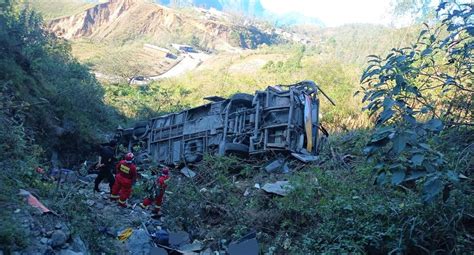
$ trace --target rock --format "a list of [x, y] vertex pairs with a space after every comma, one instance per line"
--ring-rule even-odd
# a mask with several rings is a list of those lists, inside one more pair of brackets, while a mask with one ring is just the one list
[[61, 230], [58, 230], [54, 231], [51, 237], [51, 245], [53, 248], [62, 246], [62, 245], [66, 243], [67, 239], [68, 239], [65, 233]]
[[257, 183], [253, 186], [257, 189], [260, 189], [260, 187], [261, 189], [260, 184]]
[[142, 229], [139, 229], [134, 231], [126, 243], [128, 250], [131, 254], [141, 254], [139, 255], [146, 254], [150, 254], [150, 251], [152, 247], [151, 240], [146, 231]]
[[84, 253], [80, 252], [76, 252], [72, 250], [68, 249], [64, 249], [62, 250], [58, 253], [56, 254], [61, 255], [84, 255]]
[[71, 246], [71, 249], [76, 252], [81, 252], [79, 253], [87, 254], [87, 248], [85, 244], [79, 236], [75, 236], [73, 239]]
[[229, 244], [229, 246], [228, 251], [229, 255], [258, 255], [259, 253], [259, 246], [257, 241], [255, 237], [251, 239], [245, 240], [241, 242], [237, 243], [233, 243]]
[[95, 201], [90, 199], [88, 199], [88, 201], [87, 199], [85, 203], [89, 206], [89, 207], [94, 205], [95, 203]]
[[151, 234], [151, 235], [154, 239], [155, 242], [162, 245], [169, 246], [169, 234], [166, 230], [162, 229], [160, 229], [154, 233]]
[[261, 188], [265, 191], [269, 193], [278, 194], [276, 195], [286, 196], [293, 188], [289, 183], [288, 181], [278, 181], [274, 183], [267, 183]]
[[34, 230], [33, 232], [32, 230], [32, 235], [36, 237], [42, 236], [41, 235], [41, 231], [39, 230]]
[[90, 174], [86, 176], [81, 178], [83, 180], [87, 182], [92, 182], [97, 178], [97, 174]]
[[72, 171], [68, 173], [65, 178], [65, 181], [69, 183], [74, 183], [78, 181], [79, 179], [78, 173], [76, 171]]
[[212, 250], [209, 248], [204, 251], [199, 254], [201, 255], [213, 255], [214, 254]]
[[40, 242], [43, 244], [47, 244], [48, 242], [48, 238], [43, 237], [43, 238], [40, 239]]
[[99, 210], [105, 209], [103, 208], [105, 207], [104, 204], [100, 203], [96, 203], [95, 207]]
[[150, 251], [150, 255], [168, 255], [168, 253], [165, 249], [158, 247], [152, 247]]
[[188, 233], [183, 231], [178, 231], [180, 232], [170, 232], [169, 235], [169, 242], [170, 246], [174, 247], [178, 247], [181, 245], [182, 245], [186, 244], [190, 242], [190, 238]]
[[71, 234], [70, 230], [65, 223], [60, 222], [55, 225], [55, 229], [58, 230], [62, 230], [66, 236], [66, 239], [69, 239], [70, 238], [70, 234]]

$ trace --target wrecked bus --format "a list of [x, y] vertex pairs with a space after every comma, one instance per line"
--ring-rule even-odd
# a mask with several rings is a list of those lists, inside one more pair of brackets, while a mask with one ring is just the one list
[[227, 99], [215, 96], [206, 98], [210, 103], [176, 113], [172, 113], [157, 117], [145, 122], [141, 122], [132, 128], [118, 130], [117, 137], [128, 145], [129, 150], [137, 143], [145, 144], [145, 152], [152, 161], [159, 164], [176, 165], [183, 163], [192, 163], [200, 161], [205, 154], [218, 155], [236, 154], [241, 155], [257, 155], [272, 152], [292, 153], [297, 158], [308, 160], [316, 159], [322, 140], [327, 133], [319, 122], [319, 88], [313, 81], [303, 81], [295, 84], [270, 86], [264, 90], [258, 91], [253, 95], [242, 93], [238, 93]]

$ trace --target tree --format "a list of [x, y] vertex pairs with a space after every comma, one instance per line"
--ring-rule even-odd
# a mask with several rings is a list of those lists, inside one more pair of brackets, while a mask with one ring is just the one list
[[366, 149], [367, 156], [377, 161], [377, 183], [384, 183], [390, 180], [392, 184], [397, 185], [403, 182], [417, 180], [424, 177], [424, 201], [431, 201], [443, 190], [444, 180], [455, 181], [458, 175], [447, 169], [442, 152], [436, 150], [436, 137], [445, 128], [464, 126], [473, 126], [474, 77], [473, 72], [474, 30], [474, 5], [443, 1], [436, 10], [440, 23], [432, 28], [427, 25], [420, 33], [417, 41], [409, 47], [394, 49], [384, 58], [375, 55], [369, 56], [369, 64], [361, 78], [364, 96], [363, 101], [367, 103], [365, 109], [376, 117], [375, 130]]

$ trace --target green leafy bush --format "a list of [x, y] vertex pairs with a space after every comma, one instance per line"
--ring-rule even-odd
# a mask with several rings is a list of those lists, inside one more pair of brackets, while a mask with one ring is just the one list
[[363, 101], [368, 103], [365, 109], [375, 116], [376, 128], [365, 150], [369, 157], [380, 162], [375, 168], [378, 176], [377, 183], [382, 184], [389, 180], [393, 185], [415, 181], [422, 178], [424, 185], [423, 192], [425, 201], [431, 201], [440, 194], [447, 180], [455, 181], [458, 174], [447, 168], [446, 161], [440, 150], [440, 140], [436, 138], [443, 129], [447, 128], [472, 124], [473, 116], [473, 74], [472, 63], [474, 35], [472, 15], [474, 5], [441, 2], [437, 10], [442, 22], [434, 28], [427, 27], [420, 32], [418, 40], [409, 47], [394, 49], [384, 58], [377, 56], [370, 56], [369, 65], [361, 76], [364, 95]]

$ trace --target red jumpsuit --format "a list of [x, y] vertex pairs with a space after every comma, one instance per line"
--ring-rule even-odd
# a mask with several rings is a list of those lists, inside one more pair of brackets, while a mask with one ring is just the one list
[[[158, 214], [160, 211], [163, 200], [164, 195], [167, 187], [167, 183], [169, 179], [169, 175], [163, 175], [158, 178], [157, 178], [156, 182], [157, 188], [154, 195], [155, 195], [155, 207], [153, 211], [153, 213]], [[148, 197], [147, 198], [146, 197], [141, 205], [144, 209], [145, 208], [152, 204], [153, 202], [152, 198]]]
[[126, 201], [130, 196], [132, 192], [132, 186], [136, 179], [137, 175], [136, 166], [132, 163], [128, 163], [124, 160], [121, 160], [116, 166], [116, 173], [117, 171], [115, 182], [112, 188], [111, 197], [112, 201], [118, 199], [119, 206], [126, 207]]

